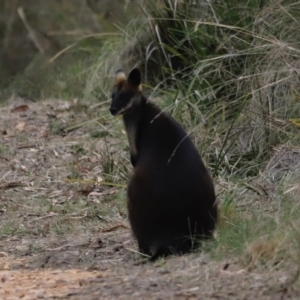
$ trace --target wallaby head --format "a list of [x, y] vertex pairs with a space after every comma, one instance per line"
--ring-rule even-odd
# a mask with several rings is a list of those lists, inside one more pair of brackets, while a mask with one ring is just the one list
[[118, 115], [127, 113], [131, 111], [141, 103], [142, 94], [141, 91], [141, 74], [138, 68], [134, 68], [130, 73], [127, 78], [125, 74], [121, 69], [116, 72], [114, 86], [112, 96], [112, 100], [110, 110], [111, 114], [115, 116]]

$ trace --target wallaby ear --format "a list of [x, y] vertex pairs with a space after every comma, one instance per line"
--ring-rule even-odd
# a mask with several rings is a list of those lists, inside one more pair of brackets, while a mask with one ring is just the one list
[[125, 72], [124, 74], [123, 70], [119, 69], [119, 71], [118, 69], [115, 75], [115, 85], [119, 85], [121, 82], [126, 81], [127, 78], [126, 77]]
[[139, 69], [138, 68], [134, 68], [130, 73], [127, 80], [129, 84], [130, 84], [135, 87], [139, 87], [141, 83], [141, 73]]

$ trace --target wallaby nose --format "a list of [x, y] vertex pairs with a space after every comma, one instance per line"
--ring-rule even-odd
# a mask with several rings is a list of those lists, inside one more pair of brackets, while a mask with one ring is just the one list
[[110, 107], [110, 111], [113, 116], [115, 116], [117, 113], [117, 109], [113, 107]]

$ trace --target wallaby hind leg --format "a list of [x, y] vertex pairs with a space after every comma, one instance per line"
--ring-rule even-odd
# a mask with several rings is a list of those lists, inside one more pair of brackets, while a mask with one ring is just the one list
[[195, 243], [192, 243], [190, 239], [183, 238], [179, 238], [181, 239], [164, 240], [164, 242], [158, 242], [154, 244], [149, 248], [149, 252], [150, 256], [151, 256], [150, 261], [155, 261], [157, 258], [166, 256], [174, 254], [177, 254], [182, 255], [191, 252], [192, 248], [196, 248], [196, 243], [198, 246], [198, 244], [195, 240]]

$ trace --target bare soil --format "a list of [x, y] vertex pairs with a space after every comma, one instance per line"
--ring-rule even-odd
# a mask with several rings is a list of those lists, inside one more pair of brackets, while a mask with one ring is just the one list
[[[246, 269], [239, 263], [239, 259], [229, 254], [221, 259], [213, 259], [208, 251], [201, 251], [180, 257], [171, 257], [150, 263], [138, 253], [126, 219], [124, 188], [111, 184], [106, 184], [109, 180], [105, 177], [103, 152], [108, 143], [113, 150], [109, 152], [113, 157], [117, 152], [123, 160], [123, 150], [119, 141], [108, 130], [105, 139], [100, 131], [98, 137], [90, 133], [98, 127], [107, 130], [107, 108], [95, 107], [89, 109], [73, 100], [69, 102], [51, 100], [32, 103], [14, 99], [0, 109], [0, 291], [0, 299], [260, 299], [300, 299], [300, 291], [290, 285], [291, 278], [289, 273], [280, 269], [268, 270]], [[121, 185], [126, 183], [116, 177], [114, 182]], [[82, 126], [70, 128], [78, 123]]]

